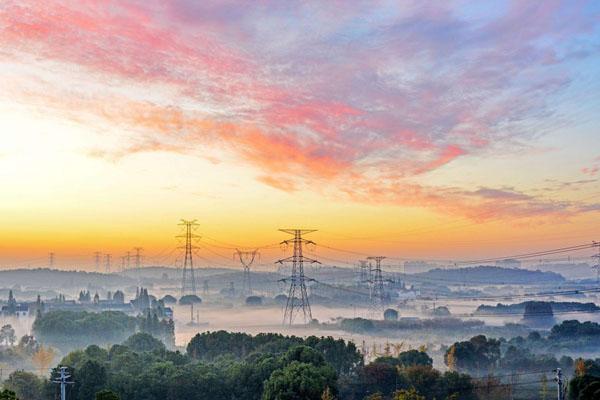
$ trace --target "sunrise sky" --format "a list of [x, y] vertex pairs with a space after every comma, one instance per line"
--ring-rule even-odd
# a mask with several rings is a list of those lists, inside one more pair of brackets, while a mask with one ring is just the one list
[[[48, 252], [55, 251], [58, 268], [91, 268], [93, 251], [112, 253], [115, 258], [135, 246], [143, 247], [149, 263], [170, 263], [179, 218], [197, 219], [207, 245], [259, 246], [287, 239], [277, 228], [306, 227], [320, 230], [311, 236], [318, 243], [363, 253], [412, 258], [459, 258], [488, 257], [599, 240], [600, 201], [600, 1], [433, 2], [425, 8], [422, 1], [102, 1], [0, 1], [0, 9], [0, 267], [45, 266]], [[228, 248], [204, 253], [203, 263], [232, 264]], [[353, 263], [359, 256], [317, 247], [317, 254]], [[280, 253], [263, 256], [265, 264]]]

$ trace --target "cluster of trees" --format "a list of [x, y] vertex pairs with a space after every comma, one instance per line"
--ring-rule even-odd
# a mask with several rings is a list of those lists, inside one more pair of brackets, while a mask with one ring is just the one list
[[[573, 358], [564, 356], [557, 360], [553, 355], [545, 354], [535, 354], [530, 348], [521, 345], [517, 346], [512, 340], [507, 342], [504, 338], [498, 339], [488, 338], [483, 335], [477, 335], [467, 341], [457, 342], [448, 348], [444, 356], [445, 363], [450, 370], [465, 372], [479, 375], [494, 374], [498, 372], [513, 372], [537, 370], [546, 370], [550, 372], [555, 368], [560, 367], [567, 371], [573, 369]], [[539, 332], [529, 336], [539, 337]]]
[[452, 371], [442, 373], [432, 367], [432, 359], [422, 350], [410, 350], [401, 353], [396, 357], [379, 357], [369, 364], [359, 368], [354, 376], [340, 376], [339, 388], [340, 398], [345, 399], [367, 399], [378, 400], [382, 399], [403, 400], [448, 399], [462, 399], [466, 400], [475, 399], [475, 387], [468, 375]]
[[174, 326], [172, 321], [158, 318], [156, 314], [150, 311], [140, 317], [133, 317], [119, 311], [105, 311], [100, 313], [67, 311], [53, 311], [38, 315], [33, 325], [33, 331], [38, 339], [43, 342], [63, 349], [92, 344], [109, 344], [121, 342], [137, 331], [149, 332], [163, 339], [169, 344], [174, 343]]
[[530, 350], [536, 353], [545, 353], [549, 354], [564, 353], [585, 350], [596, 351], [600, 340], [600, 324], [593, 322], [580, 322], [576, 320], [568, 320], [553, 326], [548, 335], [542, 336], [539, 332], [533, 331], [527, 337], [517, 336], [507, 341], [500, 339], [509, 346], [514, 346], [519, 349], [526, 350]]
[[595, 360], [589, 360], [577, 359], [575, 366], [575, 375], [568, 384], [568, 395], [570, 400], [577, 400], [600, 399], [600, 358]]
[[[469, 376], [455, 372], [442, 373], [432, 368], [432, 360], [424, 351], [412, 350], [401, 353], [396, 357], [382, 357], [367, 365], [353, 344], [327, 337], [315, 337], [301, 338], [276, 334], [262, 334], [255, 336], [220, 331], [196, 335], [188, 345], [185, 353], [170, 350], [159, 340], [146, 333], [137, 333], [122, 343], [104, 349], [95, 345], [69, 353], [59, 364], [68, 366], [75, 383], [68, 386], [68, 399], [73, 400], [116, 400], [120, 399], [143, 400], [211, 399], [218, 400], [282, 400], [385, 399], [401, 400], [458, 399], [476, 399]], [[16, 397], [22, 400], [49, 400], [55, 398], [57, 386], [30, 373], [19, 371], [11, 374], [5, 384], [5, 388], [16, 393]]]
[[48, 370], [55, 359], [56, 355], [56, 351], [50, 347], [41, 345], [33, 336], [25, 335], [18, 340], [18, 343], [5, 347], [0, 350], [0, 364], [10, 365], [13, 368], [33, 369], [42, 370]]
[[600, 311], [600, 308], [594, 303], [590, 302], [586, 303], [576, 302], [534, 301], [527, 301], [519, 303], [505, 304], [499, 303], [494, 306], [490, 305], [481, 305], [476, 309], [475, 314], [507, 314], [524, 313], [528, 305], [535, 303], [543, 303], [549, 305], [552, 312], [572, 312], [576, 311], [589, 312], [595, 312]]
[[293, 336], [285, 336], [274, 333], [262, 333], [255, 336], [243, 333], [234, 333], [222, 331], [206, 332], [194, 336], [187, 346], [187, 353], [194, 359], [211, 362], [224, 355], [237, 360], [243, 360], [252, 358], [257, 354], [280, 354], [295, 346], [306, 346], [314, 349], [323, 355], [325, 361], [333, 367], [337, 373], [350, 373], [364, 361], [354, 343], [330, 337], [323, 337], [319, 338], [312, 336], [305, 338]]
[[417, 330], [421, 329], [430, 330], [442, 330], [446, 331], [451, 330], [458, 331], [478, 327], [484, 325], [484, 321], [474, 320], [462, 320], [458, 318], [447, 317], [448, 310], [443, 307], [438, 307], [434, 312], [437, 318], [429, 319], [412, 318], [406, 319], [394, 320], [388, 312], [388, 319], [380, 320], [372, 320], [361, 318], [342, 319], [339, 323], [340, 329], [350, 332], [359, 333], [366, 333], [384, 330]]

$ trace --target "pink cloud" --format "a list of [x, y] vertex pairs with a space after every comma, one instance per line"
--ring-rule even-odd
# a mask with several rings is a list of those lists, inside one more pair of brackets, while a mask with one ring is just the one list
[[[218, 146], [257, 170], [259, 182], [288, 191], [309, 187], [316, 180], [360, 202], [375, 199], [396, 204], [418, 204], [447, 212], [477, 213], [499, 201], [515, 201], [514, 215], [560, 209], [559, 205], [488, 190], [477, 194], [453, 193], [447, 188], [428, 188], [408, 183], [459, 158], [485, 151], [502, 151], [513, 140], [525, 140], [552, 128], [555, 112], [552, 96], [568, 87], [573, 77], [564, 48], [589, 34], [595, 18], [578, 2], [511, 3], [507, 12], [479, 20], [467, 18], [458, 5], [424, 6], [418, 2], [398, 7], [359, 1], [342, 3], [300, 2], [292, 6], [270, 1], [248, 4], [235, 1], [109, 2], [88, 0], [80, 2], [53, 0], [40, 5], [33, 1], [6, 1], [0, 19], [0, 44], [4, 61], [30, 63], [32, 59], [55, 61], [54, 80], [45, 83], [30, 93], [13, 93], [77, 119], [101, 117], [107, 123], [124, 127], [132, 134], [119, 150], [92, 149], [88, 155], [115, 160], [142, 151], [188, 151], [189, 147]], [[166, 88], [164, 97], [142, 89], [117, 95], [88, 87], [88, 81], [70, 81], [73, 70], [86, 71], [108, 89], [134, 81], [138, 87]], [[593, 165], [582, 172], [593, 175], [599, 170]]]

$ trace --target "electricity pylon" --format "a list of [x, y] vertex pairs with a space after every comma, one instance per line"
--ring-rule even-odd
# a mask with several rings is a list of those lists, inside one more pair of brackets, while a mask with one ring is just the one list
[[301, 310], [305, 324], [313, 320], [305, 283], [307, 279], [304, 274], [304, 263], [319, 263], [319, 261], [303, 256], [303, 245], [314, 244], [316, 243], [302, 238], [302, 234], [308, 234], [316, 231], [315, 230], [297, 229], [280, 229], [280, 231], [293, 235], [293, 239], [283, 241], [281, 244], [288, 245], [293, 242], [293, 255], [277, 261], [277, 263], [282, 264], [288, 262], [292, 264], [291, 275], [289, 278], [282, 279], [283, 283], [289, 280], [290, 284], [286, 306], [284, 313], [283, 324], [291, 326], [294, 320], [296, 312]]
[[600, 242], [595, 242], [594, 240], [593, 245], [593, 246], [598, 247], [598, 254], [592, 255], [592, 258], [596, 260], [595, 264], [592, 267], [592, 269], [595, 269], [597, 274], [597, 284], [600, 284]]
[[197, 247], [193, 245], [193, 240], [200, 237], [193, 232], [199, 224], [194, 220], [186, 220], [182, 219], [179, 225], [184, 227], [185, 233], [176, 237], [181, 238], [185, 238], [185, 246], [181, 247], [181, 248], [185, 249], [185, 253], [183, 266], [182, 277], [181, 295], [191, 294], [196, 295], [196, 284], [193, 265], [193, 250]]
[[141, 255], [141, 251], [144, 249], [140, 247], [136, 247], [134, 248], [135, 252], [135, 265], [136, 273], [138, 276], [139, 277], [141, 270], [142, 260]]
[[105, 254], [105, 273], [110, 273], [111, 267], [111, 261], [112, 255], [110, 254]]
[[49, 268], [52, 269], [53, 269], [55, 260], [55, 254], [54, 252], [50, 252], [49, 255]]
[[387, 257], [381, 256], [376, 256], [374, 257], [368, 257], [367, 260], [374, 260], [376, 264], [373, 270], [374, 274], [372, 279], [371, 302], [372, 311], [379, 311], [383, 310], [385, 303], [385, 296], [384, 291], [382, 274], [381, 267], [381, 261]]
[[243, 267], [243, 279], [242, 292], [246, 295], [252, 295], [252, 290], [250, 272], [250, 267], [254, 262], [257, 255], [260, 257], [260, 254], [257, 249], [253, 251], [240, 251], [238, 248], [233, 255], [238, 257]]
[[365, 260], [360, 260], [359, 263], [360, 263], [359, 270], [359, 285], [362, 286], [367, 285], [369, 280], [368, 272], [369, 266], [367, 261]]
[[101, 252], [98, 251], [94, 253], [95, 265], [95, 272], [99, 272], [100, 266], [100, 264]]

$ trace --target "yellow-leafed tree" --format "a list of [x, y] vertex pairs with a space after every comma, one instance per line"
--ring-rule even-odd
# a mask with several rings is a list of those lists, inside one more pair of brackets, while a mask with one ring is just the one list
[[42, 375], [48, 370], [54, 359], [56, 354], [54, 350], [50, 347], [45, 347], [41, 344], [39, 348], [32, 356], [32, 361], [39, 369]]

